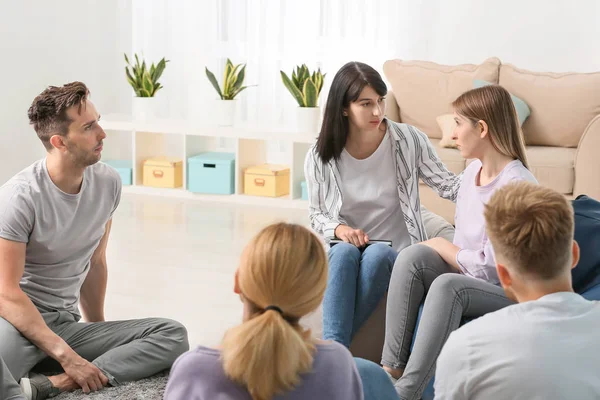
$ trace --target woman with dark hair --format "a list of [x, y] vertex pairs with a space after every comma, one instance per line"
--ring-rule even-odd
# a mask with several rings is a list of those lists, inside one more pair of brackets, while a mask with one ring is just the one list
[[[334, 340], [349, 348], [353, 336], [374, 310], [387, 291], [392, 269], [398, 252], [412, 244], [427, 240], [433, 230], [425, 226], [423, 221], [436, 225], [452, 240], [453, 227], [439, 217], [421, 207], [418, 186], [420, 178], [443, 198], [455, 200], [460, 180], [443, 165], [425, 134], [412, 126], [391, 121], [384, 117], [387, 88], [378, 72], [364, 63], [350, 62], [343, 66], [334, 77], [327, 101], [321, 131], [316, 143], [308, 152], [305, 162], [305, 175], [308, 187], [310, 220], [312, 228], [330, 244], [328, 282], [323, 304], [323, 338]], [[342, 243], [331, 243], [331, 239], [340, 239]], [[379, 239], [392, 244], [377, 243]]]

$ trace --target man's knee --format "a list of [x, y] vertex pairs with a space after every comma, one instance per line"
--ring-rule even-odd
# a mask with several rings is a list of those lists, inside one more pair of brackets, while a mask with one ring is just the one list
[[172, 346], [172, 354], [176, 357], [190, 349], [189, 348], [189, 343], [188, 334], [187, 330], [184, 325], [177, 321], [170, 319], [165, 318], [161, 318], [156, 320], [156, 324], [162, 328], [161, 330], [166, 337], [171, 340]]

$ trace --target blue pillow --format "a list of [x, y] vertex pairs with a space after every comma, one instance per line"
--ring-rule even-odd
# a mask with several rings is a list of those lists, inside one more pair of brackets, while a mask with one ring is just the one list
[[[517, 114], [521, 127], [530, 114], [530, 110], [527, 104], [521, 99], [511, 94], [511, 97], [513, 101]], [[492, 83], [482, 80], [474, 80], [474, 88], [479, 88], [485, 86], [492, 85]]]

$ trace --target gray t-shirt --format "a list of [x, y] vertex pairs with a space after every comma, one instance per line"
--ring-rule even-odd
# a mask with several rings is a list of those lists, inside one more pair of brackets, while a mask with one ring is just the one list
[[365, 159], [360, 160], [353, 157], [344, 149], [338, 162], [341, 181], [341, 189], [343, 201], [339, 215], [346, 220], [351, 227], [363, 230], [371, 240], [390, 240], [395, 251], [399, 252], [411, 244], [411, 239], [406, 226], [404, 213], [401, 206], [397, 183], [397, 170], [394, 152], [395, 148], [392, 138], [388, 132], [374, 153]]
[[121, 192], [121, 181], [117, 171], [105, 164], [100, 162], [86, 168], [80, 192], [76, 194], [68, 194], [60, 190], [51, 180], [46, 165], [46, 158], [36, 162], [13, 177], [0, 188], [0, 237], [8, 240], [27, 243], [24, 273], [19, 285], [41, 312], [57, 310], [70, 312], [80, 317], [78, 309], [80, 290], [89, 270], [90, 259], [105, 232], [105, 226], [119, 204]]
[[[165, 400], [207, 400], [211, 399], [228, 400], [252, 400], [246, 388], [232, 381], [226, 376], [220, 359], [221, 353], [217, 350], [199, 346], [197, 349], [186, 352], [176, 360], [171, 370], [170, 378], [165, 391]], [[314, 358], [312, 371], [302, 376], [300, 385], [284, 395], [276, 396], [273, 400], [294, 400], [298, 399], [325, 400], [360, 400], [364, 398], [363, 393], [362, 382], [352, 355], [343, 345], [334, 342], [323, 344], [318, 344]]]

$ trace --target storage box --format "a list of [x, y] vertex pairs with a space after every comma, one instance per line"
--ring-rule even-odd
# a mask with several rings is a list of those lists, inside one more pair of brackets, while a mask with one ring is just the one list
[[244, 172], [244, 194], [251, 195], [273, 197], [279, 197], [289, 194], [290, 184], [290, 169], [284, 165], [266, 164], [248, 168]]
[[302, 200], [308, 200], [308, 196], [307, 187], [306, 181], [302, 181], [301, 184], [301, 189], [302, 197], [301, 195]]
[[122, 185], [132, 185], [132, 173], [133, 165], [132, 161], [126, 160], [107, 160], [103, 162], [116, 170], [119, 174], [121, 178]]
[[207, 152], [188, 158], [188, 191], [199, 193], [220, 194], [233, 194], [235, 191], [235, 153]]
[[143, 185], [164, 188], [177, 188], [182, 186], [183, 182], [183, 164], [182, 159], [165, 157], [154, 157], [143, 161]]

